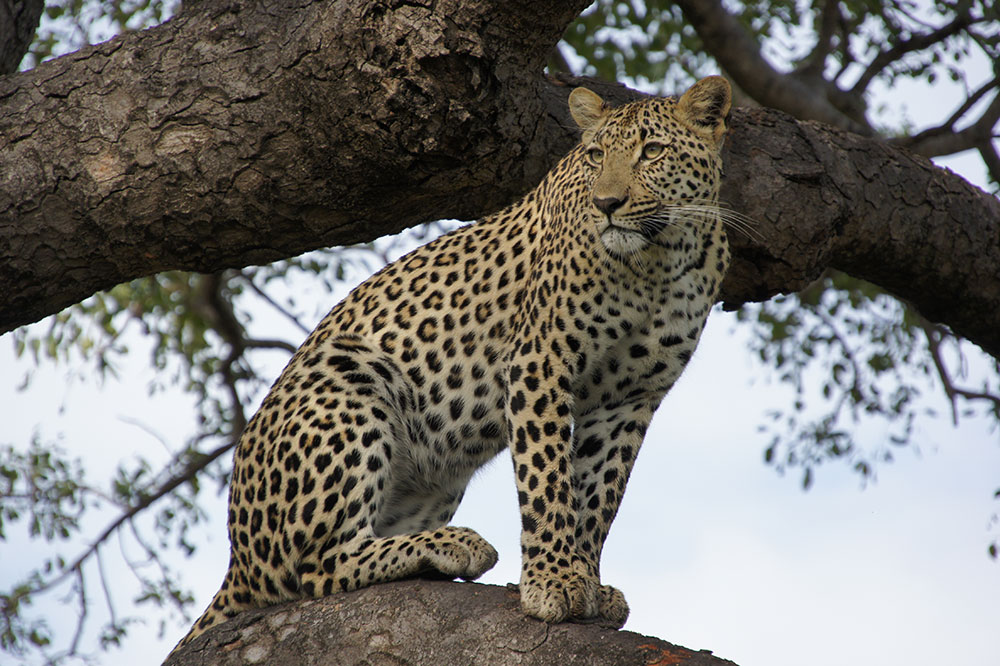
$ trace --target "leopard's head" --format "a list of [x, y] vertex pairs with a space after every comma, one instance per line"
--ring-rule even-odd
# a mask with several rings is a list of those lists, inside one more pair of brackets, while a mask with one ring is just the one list
[[570, 112], [583, 132], [581, 150], [589, 191], [589, 214], [604, 245], [614, 257], [632, 256], [652, 245], [662, 245], [670, 234], [682, 234], [709, 221], [714, 222], [722, 173], [721, 154], [731, 103], [731, 90], [727, 81], [718, 75], [699, 80], [678, 99], [651, 98], [611, 109], [596, 94], [585, 88], [576, 88], [569, 97]]

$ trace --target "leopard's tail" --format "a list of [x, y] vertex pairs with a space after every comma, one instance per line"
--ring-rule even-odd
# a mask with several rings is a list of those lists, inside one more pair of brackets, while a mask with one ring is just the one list
[[251, 598], [250, 590], [246, 583], [245, 577], [237, 573], [235, 556], [231, 553], [230, 564], [221, 588], [215, 595], [208, 607], [194, 623], [189, 631], [169, 653], [164, 663], [165, 665], [177, 651], [213, 626], [220, 624], [244, 611], [256, 607], [250, 602]]

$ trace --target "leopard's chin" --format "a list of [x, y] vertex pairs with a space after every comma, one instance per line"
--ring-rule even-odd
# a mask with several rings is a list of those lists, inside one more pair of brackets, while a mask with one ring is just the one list
[[617, 259], [624, 259], [644, 250], [648, 247], [649, 241], [638, 231], [610, 224], [600, 233], [601, 242], [610, 254]]

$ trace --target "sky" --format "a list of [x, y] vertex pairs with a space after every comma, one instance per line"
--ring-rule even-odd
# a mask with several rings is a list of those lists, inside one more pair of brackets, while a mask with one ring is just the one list
[[[762, 461], [768, 438], [757, 431], [766, 410], [793, 399], [786, 388], [765, 379], [732, 315], [714, 312], [693, 361], [654, 417], [602, 559], [602, 582], [622, 588], [632, 610], [625, 629], [653, 635], [695, 650], [707, 649], [742, 666], [937, 666], [941, 664], [1000, 665], [1000, 564], [988, 558], [989, 522], [1000, 508], [992, 493], [1000, 486], [1000, 433], [976, 421], [925, 420], [914, 437], [919, 446], [901, 450], [892, 464], [878, 466], [876, 480], [863, 487], [858, 477], [841, 464], [823, 466], [809, 491], [803, 493], [797, 472], [780, 475]], [[27, 366], [14, 359], [10, 338], [0, 340], [0, 444], [25, 444], [35, 432], [82, 457], [94, 478], [108, 477], [119, 462], [142, 454], [162, 463], [169, 455], [161, 440], [176, 447], [190, 435], [191, 400], [173, 390], [149, 396], [148, 350], [138, 339], [121, 379], [98, 389], [93, 382], [69, 377], [65, 367], [39, 369], [28, 392], [16, 391]], [[475, 477], [453, 523], [475, 528], [499, 550], [501, 560], [481, 581], [502, 585], [519, 577], [519, 522], [510, 460], [502, 455]], [[193, 557], [170, 556], [196, 594], [195, 616], [203, 609], [222, 581], [228, 556], [224, 496], [210, 488], [202, 494], [210, 517], [194, 534], [199, 546]], [[123, 647], [99, 657], [108, 666], [159, 662], [188, 628], [176, 619], [161, 634], [157, 615], [147, 624], [133, 626]], [[53, 551], [8, 526], [8, 539], [0, 542], [0, 590]], [[105, 551], [102, 565], [115, 585], [110, 592], [121, 613], [132, 613], [127, 601], [137, 590], [116, 546]], [[71, 631], [77, 611], [60, 593], [36, 600], [53, 627]], [[940, 160], [980, 185], [984, 174], [974, 158]], [[96, 627], [105, 611], [102, 590], [90, 589], [89, 627]], [[299, 298], [332, 306], [340, 296], [312, 288]], [[919, 127], [921, 113], [942, 115], [929, 104], [910, 104], [908, 112]], [[869, 425], [861, 435], [869, 445], [884, 440], [886, 432]], [[262, 323], [294, 340], [303, 336], [277, 321]], [[93, 515], [88, 522], [92, 535], [109, 517]], [[286, 358], [275, 353], [269, 371], [276, 376]], [[126, 536], [123, 549], [133, 556], [138, 552]]]

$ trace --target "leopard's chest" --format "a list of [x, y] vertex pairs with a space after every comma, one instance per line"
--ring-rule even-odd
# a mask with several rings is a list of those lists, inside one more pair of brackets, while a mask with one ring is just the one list
[[694, 262], [690, 268], [661, 280], [616, 279], [599, 286], [597, 299], [588, 322], [574, 322], [587, 342], [581, 348], [573, 384], [577, 413], [585, 413], [597, 407], [640, 397], [658, 401], [673, 385], [690, 359], [715, 299], [719, 275], [711, 267]]

